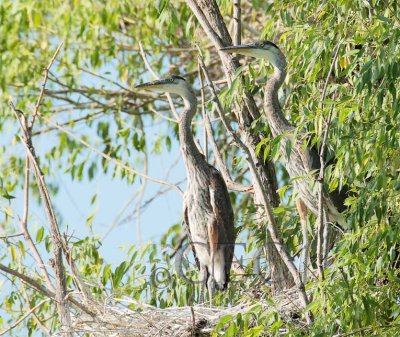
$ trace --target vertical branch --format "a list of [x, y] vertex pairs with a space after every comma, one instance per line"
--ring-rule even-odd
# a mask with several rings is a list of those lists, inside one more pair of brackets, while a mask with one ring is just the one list
[[204, 136], [204, 153], [205, 159], [208, 163], [208, 139], [207, 134], [208, 132], [207, 127], [209, 123], [209, 121], [205, 105], [205, 95], [203, 82], [203, 78], [200, 66], [199, 62], [197, 67], [200, 84], [201, 100], [201, 105], [203, 122]]
[[[210, 119], [203, 103], [203, 110], [204, 108], [203, 118], [205, 130], [212, 147], [214, 156], [218, 169], [222, 175], [226, 184], [229, 189], [234, 190], [240, 192], [252, 192], [254, 191], [252, 186], [245, 186], [237, 183], [233, 181], [222, 159], [213, 134]], [[204, 92], [203, 73], [202, 74], [201, 69], [204, 65], [201, 54], [201, 51], [199, 50], [200, 54], [198, 60], [198, 66], [200, 86], [202, 92], [202, 96], [204, 96]]]
[[63, 45], [62, 41], [58, 46], [54, 54], [47, 67], [45, 68], [44, 73], [44, 77], [42, 83], [41, 91], [40, 92], [36, 103], [34, 109], [32, 116], [32, 119], [30, 124], [29, 129], [32, 130], [35, 120], [35, 119], [38, 114], [45, 90], [48, 77], [50, 69], [52, 66]]
[[[333, 105], [332, 105], [328, 115], [327, 121], [325, 123], [325, 128], [319, 156], [320, 162], [320, 168], [318, 180], [319, 191], [318, 200], [317, 232], [317, 266], [319, 277], [322, 281], [324, 278], [324, 270], [323, 261], [326, 256], [328, 248], [328, 232], [325, 228], [324, 215], [325, 211], [323, 203], [323, 186], [324, 180], [325, 158], [328, 134], [333, 112]], [[330, 77], [334, 67], [339, 51], [342, 42], [339, 41], [325, 81], [320, 101], [320, 107], [321, 109], [325, 98]]]
[[[28, 229], [28, 224], [29, 202], [29, 180], [30, 168], [29, 155], [27, 151], [26, 155], [25, 170], [24, 202], [24, 206], [23, 215], [20, 224], [21, 230], [28, 245], [37, 264], [41, 271], [44, 278], [49, 289], [54, 290], [54, 287], [52, 283], [48, 272], [34, 242], [33, 241]], [[25, 115], [21, 120], [24, 129], [27, 130], [28, 127]]]
[[[56, 287], [56, 299], [62, 332], [65, 328], [70, 331], [71, 322], [68, 302], [66, 298], [67, 294], [65, 275], [62, 257], [63, 244], [59, 229], [44, 177], [39, 165], [32, 142], [30, 130], [26, 130], [24, 122], [21, 121], [26, 118], [23, 114], [22, 118], [18, 115], [22, 111], [17, 111], [12, 103], [11, 104], [14, 112], [21, 125], [21, 129], [23, 134], [21, 138], [26, 148], [29, 159], [33, 166], [36, 179], [40, 195], [43, 202], [43, 206], [49, 222], [52, 241], [53, 258], [53, 266], [55, 271]], [[72, 337], [72, 333], [67, 333], [67, 336]]]
[[[142, 239], [141, 226], [141, 204], [143, 200], [145, 193], [147, 184], [147, 180], [143, 179], [141, 186], [139, 190], [138, 200], [136, 206], [136, 227], [137, 243], [141, 243]], [[143, 153], [144, 154], [143, 167], [144, 172], [147, 176], [148, 172], [148, 158], [147, 145], [145, 142]], [[144, 133], [143, 127], [143, 122], [141, 118], [140, 119], [140, 130]]]
[[324, 180], [325, 160], [324, 160], [326, 152], [327, 139], [333, 113], [333, 104], [330, 109], [326, 123], [325, 130], [322, 142], [321, 149], [319, 156], [320, 160], [320, 168], [318, 180], [319, 188], [319, 203], [317, 233], [317, 264], [319, 276], [322, 281], [324, 279], [323, 262], [323, 246], [327, 247], [327, 242], [324, 246], [323, 240], [324, 226], [327, 224], [324, 224], [324, 214], [325, 212], [323, 202], [323, 186]]
[[233, 41], [235, 45], [240, 45], [241, 43], [241, 7], [240, 0], [234, 0], [233, 3], [233, 14], [234, 26]]

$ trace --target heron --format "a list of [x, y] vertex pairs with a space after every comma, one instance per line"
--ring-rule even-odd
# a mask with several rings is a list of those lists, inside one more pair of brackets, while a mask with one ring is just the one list
[[[297, 132], [295, 127], [285, 118], [280, 106], [278, 96], [278, 91], [285, 79], [286, 75], [286, 59], [283, 53], [275, 43], [265, 40], [252, 43], [226, 47], [220, 49], [226, 52], [239, 54], [267, 60], [273, 66], [274, 70], [273, 74], [269, 77], [265, 85], [264, 93], [265, 103], [265, 113], [273, 138], [282, 135], [281, 152], [288, 173], [293, 182], [294, 187], [298, 192], [301, 199], [310, 211], [318, 216], [318, 194], [312, 180], [315, 180], [314, 172], [320, 168], [320, 161], [318, 151], [314, 148], [308, 147], [304, 147], [303, 141], [306, 136], [303, 132]], [[323, 198], [323, 202], [326, 207], [328, 221], [337, 223], [342, 226], [345, 226], [345, 221], [341, 212], [345, 210], [344, 201], [347, 194], [343, 191], [334, 191], [331, 193], [324, 193]], [[290, 153], [287, 153], [287, 142], [293, 140]]]
[[225, 290], [229, 282], [229, 277], [233, 256], [235, 239], [234, 214], [229, 194], [224, 180], [218, 170], [207, 162], [203, 155], [196, 146], [191, 129], [191, 122], [197, 111], [197, 98], [191, 85], [181, 76], [173, 75], [171, 77], [141, 84], [135, 87], [139, 89], [176, 94], [183, 99], [184, 107], [179, 119], [179, 132], [180, 150], [182, 154], [188, 178], [187, 186], [183, 200], [183, 221], [186, 226], [189, 239], [197, 265], [200, 271], [200, 302], [203, 303], [204, 289], [207, 285], [211, 305], [213, 305], [213, 297], [215, 289]]

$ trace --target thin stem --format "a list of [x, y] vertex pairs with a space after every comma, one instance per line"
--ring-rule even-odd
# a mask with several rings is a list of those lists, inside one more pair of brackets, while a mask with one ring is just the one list
[[46, 87], [46, 85], [50, 69], [52, 66], [63, 45], [62, 41], [58, 46], [53, 56], [48, 65], [45, 69], [44, 73], [44, 77], [42, 83], [41, 91], [40, 92], [36, 103], [33, 111], [31, 123], [29, 129], [32, 129], [41, 104]]
[[20, 222], [20, 226], [27, 244], [32, 252], [33, 256], [42, 272], [42, 274], [45, 280], [47, 285], [50, 289], [54, 290], [54, 286], [50, 279], [49, 274], [45, 266], [42, 258], [37, 249], [36, 245], [35, 245], [29, 232], [27, 223], [28, 223], [29, 198], [29, 182], [30, 168], [29, 155], [27, 151], [26, 155], [25, 170], [25, 175], [24, 198], [24, 208], [22, 220]]

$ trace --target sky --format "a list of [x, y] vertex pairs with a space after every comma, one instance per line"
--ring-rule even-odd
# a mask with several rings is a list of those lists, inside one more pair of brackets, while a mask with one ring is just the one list
[[[119, 265], [124, 256], [124, 248], [128, 248], [133, 244], [144, 244], [150, 241], [158, 242], [162, 234], [166, 232], [171, 225], [181, 221], [182, 198], [176, 191], [172, 190], [158, 196], [141, 211], [139, 222], [141, 230], [140, 236], [137, 229], [137, 217], [131, 215], [135, 211], [138, 198], [138, 192], [141, 186], [141, 178], [137, 177], [133, 185], [112, 178], [112, 169], [105, 175], [100, 169], [93, 180], [73, 181], [69, 173], [58, 170], [45, 177], [48, 184], [58, 183], [59, 189], [58, 194], [51, 196], [54, 206], [59, 216], [58, 218], [62, 231], [67, 230], [75, 236], [81, 238], [93, 234], [101, 238], [102, 245], [99, 250], [108, 263]], [[171, 150], [160, 155], [148, 155], [149, 176], [162, 179], [168, 174], [167, 180], [173, 183], [183, 180], [186, 175], [177, 142], [173, 142]], [[34, 237], [36, 230], [43, 225], [47, 230], [49, 226], [43, 209], [31, 197], [29, 216], [31, 233]], [[16, 198], [11, 200], [10, 207], [15, 210], [14, 226], [19, 233], [18, 218], [22, 216], [23, 204], [23, 190], [18, 190], [12, 195]], [[144, 205], [160, 191], [165, 189], [165, 186], [148, 181], [145, 191], [140, 204]], [[33, 140], [39, 156], [44, 153], [43, 149], [55, 138], [55, 134]], [[154, 132], [154, 140], [159, 131], [155, 128], [147, 131], [146, 137], [151, 140]], [[86, 219], [95, 210], [92, 228], [87, 227]], [[9, 142], [9, 134], [3, 134], [0, 139], [0, 143]], [[22, 155], [24, 150], [21, 144], [15, 144], [15, 149]], [[98, 194], [94, 205], [90, 205], [94, 194]], [[142, 167], [135, 167], [137, 171], [142, 171]], [[99, 156], [93, 152], [91, 156]], [[184, 188], [185, 184], [180, 187]]]

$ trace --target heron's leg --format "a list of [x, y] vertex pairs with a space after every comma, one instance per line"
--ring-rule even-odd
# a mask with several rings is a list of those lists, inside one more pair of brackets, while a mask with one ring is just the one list
[[307, 282], [307, 271], [310, 259], [309, 253], [310, 247], [310, 243], [308, 233], [307, 210], [307, 208], [303, 201], [299, 198], [297, 198], [296, 203], [296, 207], [297, 207], [300, 219], [302, 234], [302, 244], [300, 258], [300, 266], [301, 278], [304, 284]]
[[208, 279], [207, 284], [208, 291], [209, 293], [210, 307], [214, 306], [213, 305], [213, 296], [215, 291], [215, 287], [214, 276], [211, 274]]
[[205, 266], [201, 266], [200, 273], [200, 289], [199, 300], [199, 304], [205, 303], [204, 302], [204, 291], [207, 279], [207, 269]]
[[207, 286], [209, 294], [210, 306], [211, 308], [213, 305], [213, 297], [215, 289], [214, 274], [214, 251], [212, 251], [211, 254], [211, 272], [209, 277], [208, 280]]

